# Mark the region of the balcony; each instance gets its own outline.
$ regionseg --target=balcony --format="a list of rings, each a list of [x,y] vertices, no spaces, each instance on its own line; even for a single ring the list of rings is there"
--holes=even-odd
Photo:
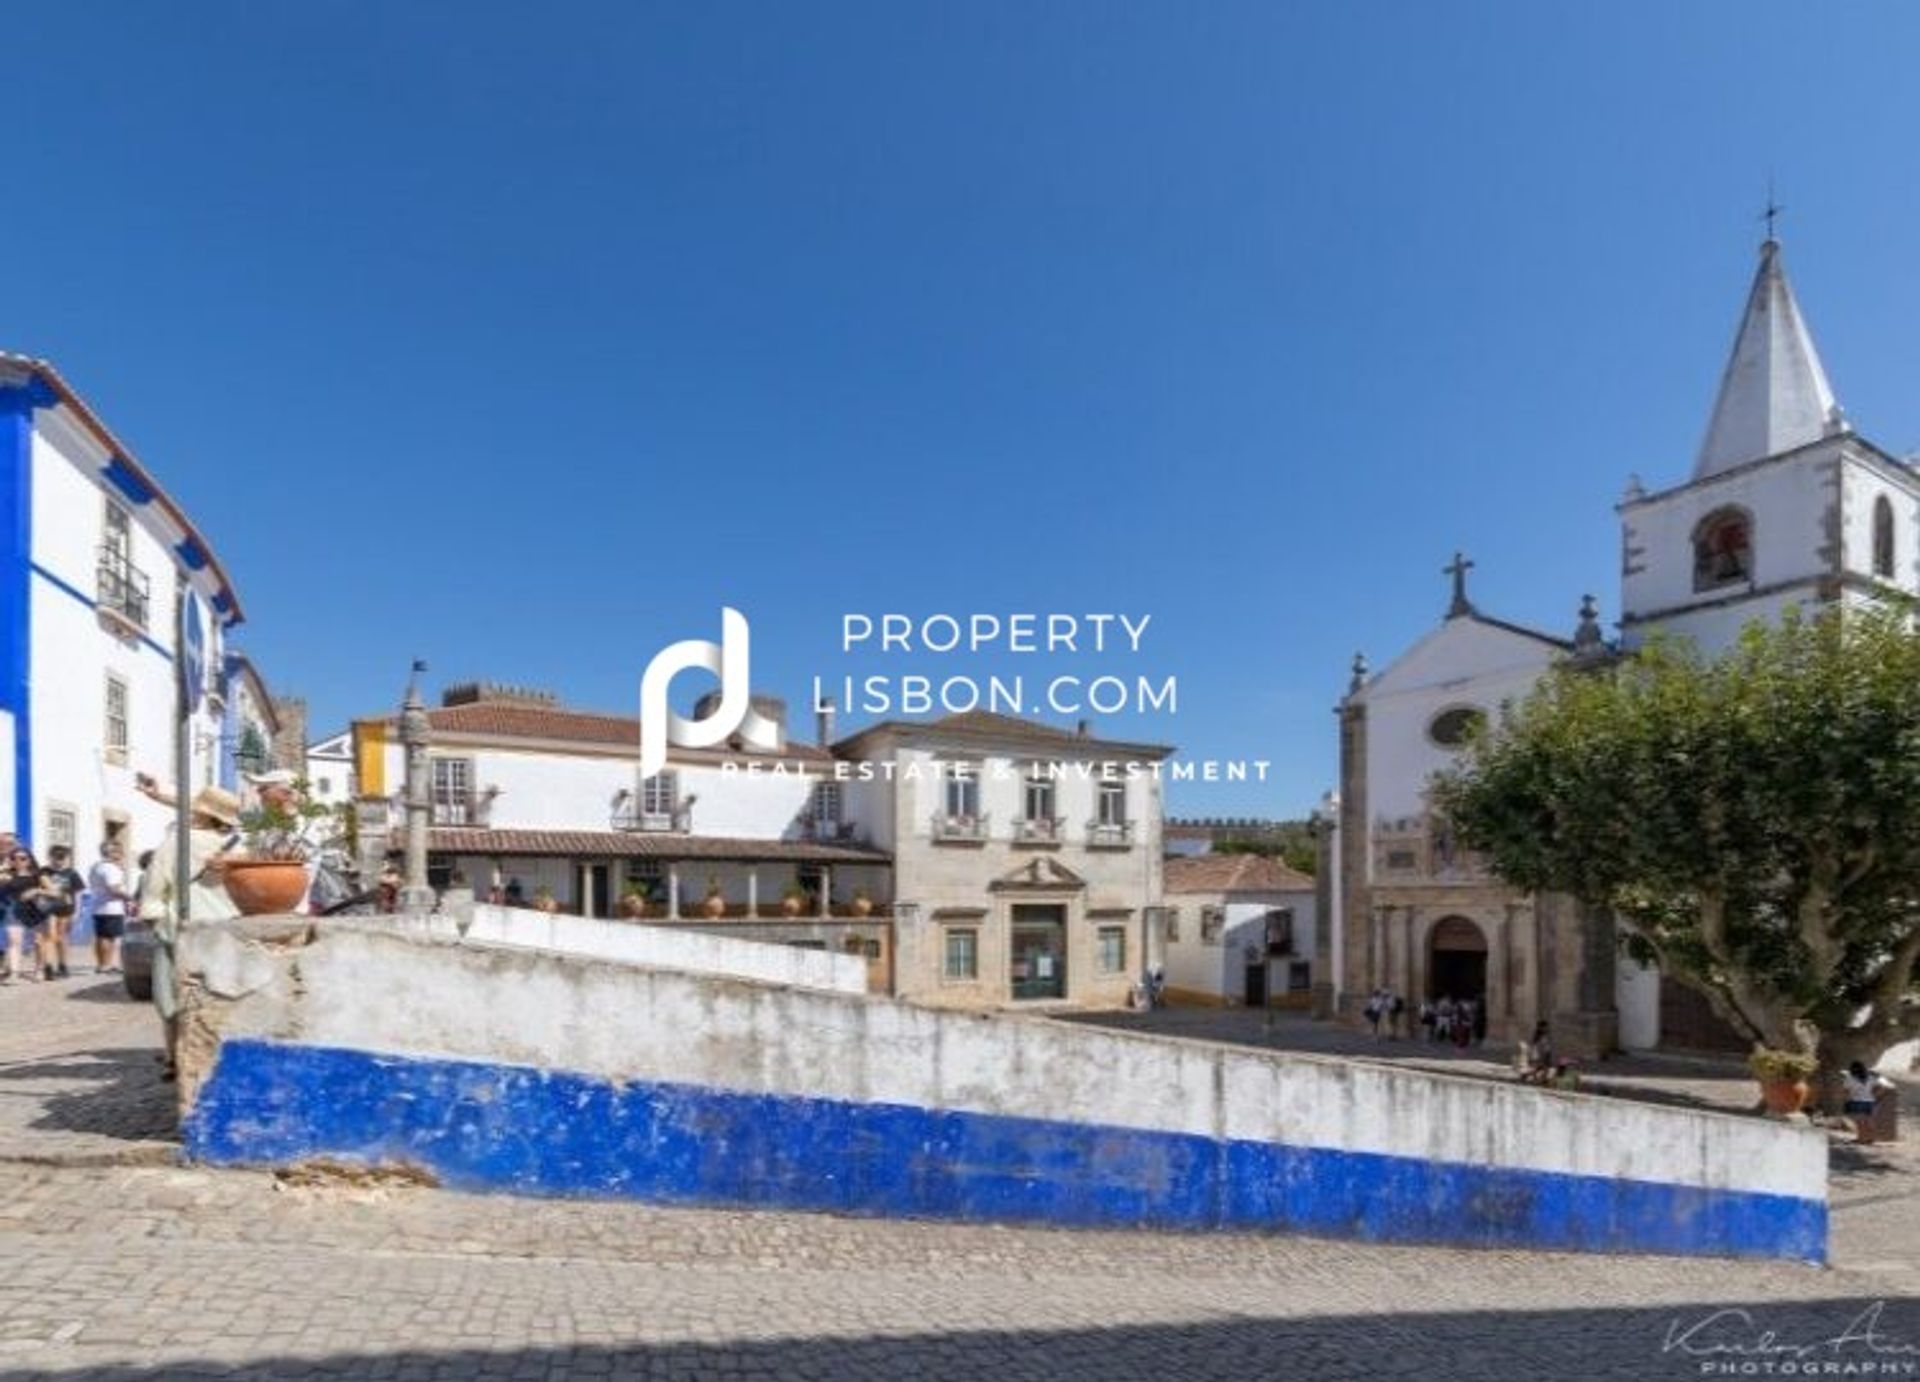
[[[970,815],[955,814],[942,811],[933,815],[930,826],[931,838],[938,843],[967,844],[983,844],[989,836],[990,816],[984,814]]]
[[[150,601],[150,583],[146,573],[133,564],[126,550],[113,545],[102,545],[98,557],[96,591],[98,609],[115,621],[143,631],[149,627]]]
[[[431,804],[431,825],[438,827],[455,827],[490,828],[491,807],[497,793],[492,791],[476,793],[436,794]]]
[[[1095,820],[1088,823],[1087,846],[1093,849],[1129,849],[1134,843],[1133,823],[1126,821],[1105,821]]]
[[[810,817],[803,819],[801,826],[802,837],[806,840],[821,843],[843,843],[855,841],[856,831],[853,823],[830,818]]]
[[[690,803],[677,803],[669,810],[665,811],[636,808],[630,805],[618,808],[610,815],[610,828],[616,831],[632,833],[689,833],[691,828]]]
[[[1025,817],[1014,820],[1013,842],[1017,845],[1035,846],[1058,846],[1064,838],[1064,819],[1059,817]]]

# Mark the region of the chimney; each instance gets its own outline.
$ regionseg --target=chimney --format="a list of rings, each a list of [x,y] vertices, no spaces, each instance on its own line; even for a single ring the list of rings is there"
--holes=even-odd
[[[1076,734],[1078,738],[1084,739],[1089,737],[1090,729],[1090,723],[1087,719],[1082,719],[1077,722]]]
[[[835,706],[831,698],[820,701],[817,707],[817,741],[819,748],[828,748],[832,742],[835,722]]]

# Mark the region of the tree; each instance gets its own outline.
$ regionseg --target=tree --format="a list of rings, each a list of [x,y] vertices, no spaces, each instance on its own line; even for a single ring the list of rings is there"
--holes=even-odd
[[[1310,877],[1317,873],[1318,851],[1312,823],[1304,820],[1287,820],[1254,828],[1246,835],[1229,834],[1212,842],[1211,849],[1214,854],[1252,854],[1276,858],[1295,871]]]
[[[1435,803],[1500,878],[1532,892],[1559,892],[1611,910],[1636,956],[1700,990],[1735,1029],[1764,1046],[1815,1055],[1828,1071],[1920,1034],[1916,963],[1920,956],[1920,636],[1898,611],[1835,611],[1748,628],[1734,648],[1713,662],[1659,641],[1606,670],[1558,669],[1473,743],[1461,765],[1435,782]]]

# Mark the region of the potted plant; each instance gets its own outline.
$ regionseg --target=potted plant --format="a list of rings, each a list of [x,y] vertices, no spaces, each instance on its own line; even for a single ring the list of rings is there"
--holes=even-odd
[[[798,917],[802,911],[805,899],[805,892],[796,885],[790,885],[782,892],[781,911],[786,917]]]
[[[863,889],[856,889],[852,899],[851,906],[852,914],[856,917],[868,917],[874,909],[874,903],[869,893]]]
[[[308,886],[308,864],[313,852],[306,829],[311,821],[333,814],[328,807],[310,801],[296,791],[264,792],[258,805],[240,814],[240,851],[225,860],[221,879],[230,898],[241,915],[267,915],[293,912],[299,906]]]
[[[557,913],[558,909],[557,899],[549,887],[542,885],[537,887],[533,895],[533,906],[536,911],[551,915]]]
[[[1767,1112],[1778,1115],[1789,1115],[1800,1112],[1810,1094],[1810,1079],[1819,1065],[1815,1057],[1801,1053],[1756,1046],[1749,1058],[1749,1067],[1759,1082]]]
[[[724,916],[726,909],[726,900],[720,888],[717,875],[709,875],[708,888],[701,905],[702,912],[706,917],[716,919]]]

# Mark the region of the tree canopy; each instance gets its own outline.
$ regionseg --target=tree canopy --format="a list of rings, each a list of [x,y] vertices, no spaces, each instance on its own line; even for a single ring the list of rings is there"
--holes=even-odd
[[[1920,635],[1899,611],[1835,611],[1749,627],[1735,646],[1713,661],[1660,641],[1603,669],[1560,668],[1476,739],[1460,765],[1435,783],[1435,803],[1500,878],[1527,890],[1559,892],[1611,909],[1638,955],[1704,992],[1735,1029],[1764,1046],[1818,1054],[1825,1066],[1873,1057],[1920,1032],[1916,961],[1920,956]]]

